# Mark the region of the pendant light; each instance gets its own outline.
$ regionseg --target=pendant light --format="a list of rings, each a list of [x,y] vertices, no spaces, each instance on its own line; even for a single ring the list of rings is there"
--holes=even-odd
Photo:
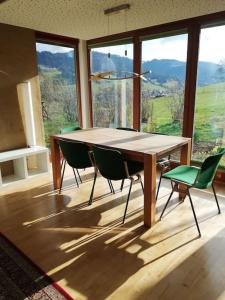
[[[120,71],[116,71],[108,70],[110,71],[97,72],[93,74],[91,74],[90,79],[91,80],[116,80],[131,79],[140,77],[142,79],[146,81],[148,80],[142,75],[149,73],[151,72],[149,71],[145,72],[141,74],[136,73],[125,70]],[[128,4],[124,4],[104,10],[104,13],[107,17],[107,25],[108,37],[110,34],[110,17],[112,14],[119,13],[123,11],[124,13],[124,24],[125,32],[127,32],[127,12],[130,8],[130,4],[126,3]],[[108,59],[112,59],[110,51],[110,46],[109,46],[107,55]],[[124,54],[126,58],[128,53],[127,50],[127,45],[125,44]]]

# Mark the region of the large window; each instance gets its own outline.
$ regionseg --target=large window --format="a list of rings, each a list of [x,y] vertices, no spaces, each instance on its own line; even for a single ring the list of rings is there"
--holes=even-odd
[[[201,161],[210,154],[214,152],[221,146],[225,144],[225,26],[218,26],[216,27],[206,28],[201,30],[200,39],[200,47],[198,67],[198,75],[196,95],[195,118],[194,139],[193,154],[193,158],[198,161]],[[225,166],[225,160],[222,160],[222,165]]]
[[[78,125],[78,109],[77,104],[76,81],[75,50],[71,48],[41,43],[36,44],[38,63],[38,69],[40,82],[41,94],[42,112],[44,124],[46,145],[49,146],[49,137],[50,135],[59,133],[61,128],[69,126],[74,126]]]
[[[146,132],[156,132],[171,135],[181,135],[182,133],[184,97],[184,91],[186,68],[187,46],[187,34],[182,34],[157,38],[145,41],[142,42],[142,72],[148,71],[151,73],[144,75],[146,79],[141,81],[141,129]]]
[[[112,71],[113,73],[109,75],[110,79],[92,80],[91,83],[93,106],[93,126],[100,127],[119,127],[117,126],[129,127],[133,126],[133,79],[113,80],[111,79],[117,77],[121,78],[124,73],[120,71],[124,71],[133,72],[133,44],[127,44],[125,45],[121,45],[102,47],[91,49],[91,74],[96,74],[99,72],[105,72]]]

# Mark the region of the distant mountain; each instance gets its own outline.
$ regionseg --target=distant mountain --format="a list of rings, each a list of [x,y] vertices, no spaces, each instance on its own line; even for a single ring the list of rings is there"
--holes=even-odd
[[[73,51],[72,51],[65,53],[52,53],[47,51],[43,51],[41,52],[37,52],[37,56],[38,64],[39,65],[49,68],[54,68],[58,69],[61,73],[61,77],[68,81],[68,83],[73,83],[75,78],[74,64],[74,60]]]
[[[142,72],[151,70],[151,73],[146,75],[147,79],[162,84],[169,80],[184,81],[186,73],[186,63],[181,61],[170,59],[154,59],[150,61],[144,61],[142,64]],[[74,71],[74,62],[73,51],[66,53],[53,53],[46,51],[41,52],[37,52],[38,64],[50,68],[57,68],[61,72],[61,76],[70,83],[74,81],[75,76]],[[120,71],[125,70],[132,72],[133,68],[133,60],[129,58],[111,54],[110,59],[109,59],[107,54],[101,53],[93,50],[92,55],[92,71],[93,73],[101,71],[116,70]],[[199,62],[198,73],[198,78],[197,85],[200,86],[216,83],[224,80],[224,75],[219,71],[221,70],[220,65],[209,62]]]

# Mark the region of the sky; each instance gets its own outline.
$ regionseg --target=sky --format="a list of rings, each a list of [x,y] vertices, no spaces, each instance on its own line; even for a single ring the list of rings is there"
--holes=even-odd
[[[44,51],[48,51],[54,53],[65,53],[70,51],[74,49],[72,48],[66,47],[54,45],[47,44],[41,43],[36,43],[36,47],[37,51],[41,52]]]
[[[186,61],[187,47],[187,34],[182,34],[182,35],[160,38],[152,40],[143,41],[142,48],[142,61],[145,61],[155,59],[174,59],[182,61]],[[202,61],[207,61],[216,63],[220,63],[221,60],[225,60],[225,25],[221,26],[213,27],[201,30],[199,60]],[[125,50],[126,48],[127,52],[127,57],[133,58],[133,47],[131,44],[126,46],[125,45],[99,48],[94,49],[94,51],[98,51],[104,53],[109,53],[124,56]],[[49,51],[54,53],[59,52],[67,52],[72,50],[72,48],[45,44],[37,43],[37,51]]]

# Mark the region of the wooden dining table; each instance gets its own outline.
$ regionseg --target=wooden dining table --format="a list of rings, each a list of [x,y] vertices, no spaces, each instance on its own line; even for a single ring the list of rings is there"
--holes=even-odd
[[[95,145],[106,147],[119,150],[124,154],[125,159],[143,162],[144,166],[144,224],[146,227],[150,227],[155,223],[156,189],[156,172],[157,160],[180,149],[180,163],[184,165],[190,165],[191,149],[191,139],[177,136],[171,136],[156,134],[140,132],[127,131],[110,128],[90,128],[68,133],[51,136],[51,153],[54,189],[58,189],[60,185],[61,168],[60,161],[60,152],[58,140],[64,140],[74,142],[82,142],[86,144],[91,148]]]

